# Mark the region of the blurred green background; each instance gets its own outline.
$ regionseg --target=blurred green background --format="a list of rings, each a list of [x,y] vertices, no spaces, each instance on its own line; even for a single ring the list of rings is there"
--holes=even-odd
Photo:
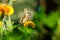
[[[42,1],[38,0],[17,0],[13,2],[14,11],[15,11],[13,15],[11,17],[13,22],[13,26],[17,26],[12,30],[14,31],[7,33],[9,34],[3,34],[3,40],[60,40],[60,25],[59,27],[60,23],[59,25],[60,21],[60,11],[59,7],[60,9],[59,3],[56,2],[59,2],[55,0],[51,1],[53,0],[48,0],[46,1],[48,2],[44,2],[47,0],[41,0]],[[37,27],[33,28],[29,26],[26,28],[24,28],[24,26],[17,22],[21,19],[20,18],[24,16],[24,8],[27,8],[32,14],[33,19],[32,20],[36,25],[35,26]],[[40,4],[40,2],[41,2],[41,3]],[[37,9],[36,10],[36,8],[37,8]]]

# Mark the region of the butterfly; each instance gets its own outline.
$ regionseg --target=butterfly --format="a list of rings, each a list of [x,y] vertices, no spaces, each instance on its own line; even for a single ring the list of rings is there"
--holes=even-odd
[[[24,15],[20,20],[19,22],[22,24],[29,20],[31,20],[32,16],[31,18],[31,12],[30,14],[26,8],[24,10]]]

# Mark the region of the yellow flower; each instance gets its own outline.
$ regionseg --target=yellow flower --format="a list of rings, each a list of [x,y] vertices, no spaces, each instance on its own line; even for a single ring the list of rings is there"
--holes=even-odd
[[[2,22],[1,20],[0,22],[0,27],[1,27],[3,23]]]
[[[12,6],[4,4],[0,4],[0,15],[1,15],[3,11],[4,15],[12,15],[14,12],[14,10]]]
[[[31,21],[27,21],[24,23],[24,27],[27,27],[29,25],[33,27],[34,28],[35,27],[35,23]]]
[[[27,20],[24,24],[24,27],[27,27],[29,24]]]
[[[31,21],[30,20],[29,25],[32,26],[34,28],[35,27],[35,23]]]
[[[3,9],[3,10],[6,16],[7,15],[12,15],[14,12],[14,10],[12,6],[8,5],[6,5]]]

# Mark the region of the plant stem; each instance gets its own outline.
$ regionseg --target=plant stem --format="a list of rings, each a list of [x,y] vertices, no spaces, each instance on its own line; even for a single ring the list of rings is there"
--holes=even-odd
[[[10,15],[8,15],[8,20],[10,24],[10,26],[12,26],[11,19]]]
[[[8,4],[11,5],[13,4],[13,0],[8,0]]]
[[[5,27],[5,24],[4,23],[6,19],[6,17],[5,15],[2,21],[3,21],[3,27]]]

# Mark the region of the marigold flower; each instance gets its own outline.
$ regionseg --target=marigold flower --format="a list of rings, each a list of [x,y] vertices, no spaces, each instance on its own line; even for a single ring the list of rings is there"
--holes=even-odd
[[[1,27],[3,23],[2,22],[1,20],[0,22],[0,27]]]
[[[4,4],[0,4],[0,15],[1,15],[3,11],[4,13],[4,15],[12,15],[14,12],[14,10],[12,6]]]
[[[14,12],[14,10],[12,6],[6,5],[3,9],[3,10],[6,16],[7,15],[12,15]]]
[[[29,25],[33,27],[34,28],[35,27],[35,23],[31,21],[27,21],[24,23],[24,27],[27,27]]]
[[[31,22],[28,24],[34,28],[35,27],[35,23],[31,21]]]
[[[28,26],[29,24],[27,20],[24,24],[24,27]]]

